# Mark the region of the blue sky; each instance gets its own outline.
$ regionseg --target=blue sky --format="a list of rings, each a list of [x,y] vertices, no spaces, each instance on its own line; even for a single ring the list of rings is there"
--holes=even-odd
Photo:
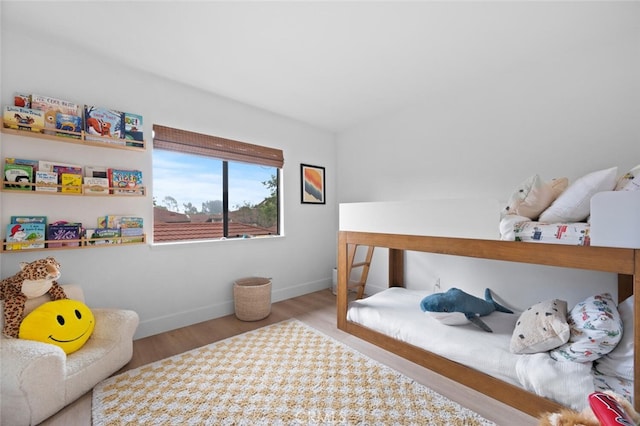
[[[222,200],[222,161],[202,156],[198,156],[157,149],[153,153],[153,195],[158,205],[163,205],[162,201],[167,196],[173,197],[178,203],[179,211],[183,211],[183,204],[190,202],[200,211],[203,202],[214,200]],[[230,181],[229,188],[229,205],[231,209],[246,202],[253,204],[261,202],[269,194],[268,190],[261,182],[269,180],[271,175],[276,173],[276,168],[240,163],[230,163],[229,168]]]

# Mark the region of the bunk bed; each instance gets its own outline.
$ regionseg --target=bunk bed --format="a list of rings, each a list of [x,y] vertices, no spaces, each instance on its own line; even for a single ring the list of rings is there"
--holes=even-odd
[[[405,252],[410,251],[539,265],[554,266],[612,273],[617,274],[618,300],[622,301],[632,294],[637,294],[640,289],[640,247],[634,240],[626,247],[582,246],[504,241],[475,235],[471,239],[461,236],[425,235],[428,231],[421,230],[419,235],[395,231],[392,226],[371,223],[364,226],[355,226],[353,220],[341,221],[338,237],[338,267],[337,322],[339,329],[370,342],[451,379],[534,416],[549,411],[557,411],[564,406],[556,401],[540,396],[521,387],[434,353],[400,340],[348,319],[351,269],[357,247],[362,246],[388,249],[388,287],[403,287],[405,283]],[[640,340],[640,302],[634,297],[634,342]],[[632,393],[636,409],[640,409],[640,384],[635,380]],[[634,366],[640,366],[640,352],[634,351]],[[488,203],[485,211],[489,213],[485,218],[492,218],[492,204]],[[407,220],[397,220],[393,223],[406,224]],[[357,216],[363,213],[360,207],[356,207]],[[385,232],[373,232],[379,226]],[[446,218],[447,214],[436,214],[441,218]],[[376,212],[380,212],[380,208],[376,205]]]

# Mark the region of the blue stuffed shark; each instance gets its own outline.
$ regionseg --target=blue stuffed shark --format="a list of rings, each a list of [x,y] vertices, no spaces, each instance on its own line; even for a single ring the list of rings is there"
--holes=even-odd
[[[479,298],[466,293],[458,288],[451,288],[445,293],[435,293],[428,296],[423,299],[420,304],[422,311],[429,312],[458,312],[463,313],[468,320],[488,332],[492,332],[491,328],[486,325],[479,317],[487,315],[497,310],[497,311],[514,314],[513,312],[494,301],[488,287],[485,291],[485,301]]]

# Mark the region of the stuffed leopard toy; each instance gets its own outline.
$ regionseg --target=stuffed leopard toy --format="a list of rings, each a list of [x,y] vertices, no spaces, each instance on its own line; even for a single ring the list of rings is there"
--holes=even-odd
[[[64,291],[58,284],[56,280],[60,277],[60,265],[52,256],[28,263],[24,262],[20,263],[21,271],[15,275],[0,281],[0,300],[4,300],[4,323],[3,334],[8,337],[17,338],[19,333],[19,328],[23,318],[25,303],[27,299],[38,297],[48,293],[52,300],[66,299],[67,297]]]

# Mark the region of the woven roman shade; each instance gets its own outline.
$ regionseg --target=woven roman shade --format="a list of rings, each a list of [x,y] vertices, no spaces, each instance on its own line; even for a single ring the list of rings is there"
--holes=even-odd
[[[162,149],[207,156],[229,161],[236,161],[282,168],[284,163],[283,152],[281,150],[213,136],[153,124],[153,147]]]

